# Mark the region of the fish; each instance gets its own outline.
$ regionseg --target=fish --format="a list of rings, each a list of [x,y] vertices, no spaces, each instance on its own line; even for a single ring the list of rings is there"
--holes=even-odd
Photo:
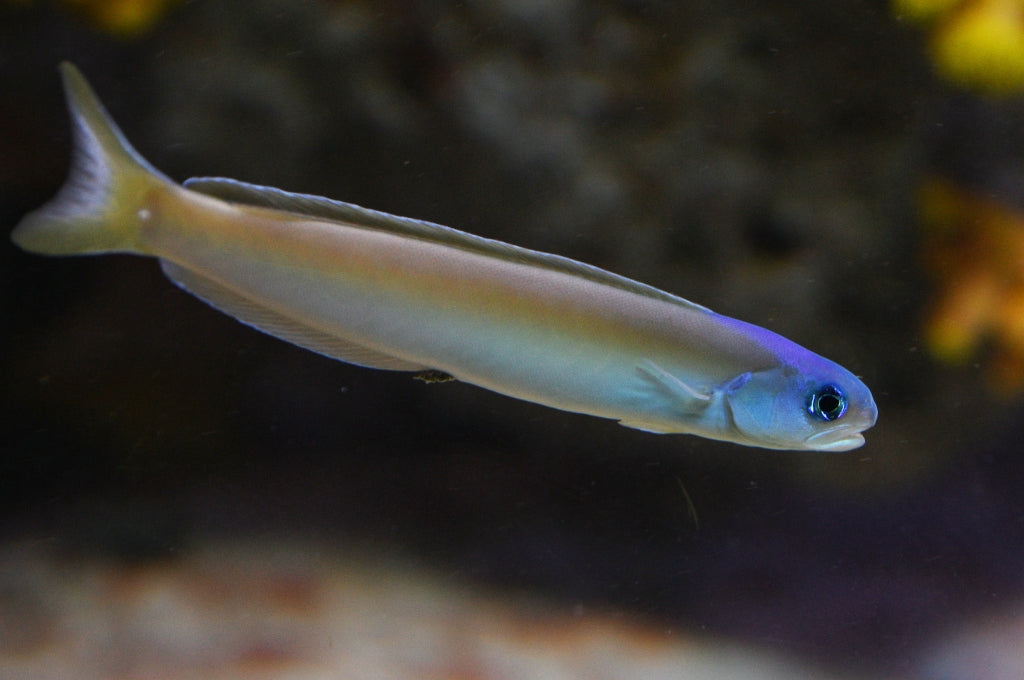
[[[567,411],[615,420],[627,427],[654,433],[682,433],[754,447],[782,450],[847,451],[865,443],[862,432],[876,424],[877,408],[868,387],[847,369],[769,330],[719,314],[671,293],[569,258],[528,249],[421,220],[397,216],[330,199],[215,177],[197,177],[178,184],[152,166],[131,146],[78,69],[66,61],[60,67],[73,129],[73,153],[67,180],[52,200],[22,218],[10,236],[24,251],[45,255],[124,253],[154,257],[174,284],[246,325],[327,357],[369,368],[411,372],[430,381],[454,379],[512,397]]]

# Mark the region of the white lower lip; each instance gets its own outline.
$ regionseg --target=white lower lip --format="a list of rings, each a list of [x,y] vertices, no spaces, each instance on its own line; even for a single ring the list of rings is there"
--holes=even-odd
[[[805,440],[805,445],[810,449],[824,451],[845,451],[854,449],[863,445],[865,441],[864,436],[858,432],[850,432],[851,428],[848,424],[820,432]]]
[[[864,437],[860,434],[856,434],[838,440],[820,444],[814,443],[812,445],[815,450],[828,451],[835,451],[835,452],[852,450],[863,445],[865,441]]]

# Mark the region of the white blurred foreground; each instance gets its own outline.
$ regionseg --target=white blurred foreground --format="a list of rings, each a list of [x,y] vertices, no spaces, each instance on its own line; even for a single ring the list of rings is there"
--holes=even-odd
[[[0,677],[10,680],[122,678],[230,679],[234,678],[473,679],[635,679],[824,680],[853,677],[830,675],[761,650],[688,636],[606,613],[594,613],[506,593],[498,595],[415,571],[405,562],[346,558],[339,550],[312,543],[210,545],[165,562],[129,565],[114,560],[57,558],[38,546],[19,545],[0,550]],[[995,680],[1024,678],[1024,625],[1019,622],[959,637],[929,654],[917,677],[938,680],[955,677]]]

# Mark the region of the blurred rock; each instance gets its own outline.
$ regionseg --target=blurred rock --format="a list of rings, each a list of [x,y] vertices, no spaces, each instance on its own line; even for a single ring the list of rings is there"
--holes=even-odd
[[[366,560],[333,546],[307,542],[262,541],[259,545],[217,542],[165,562],[132,567],[109,560],[67,561],[30,546],[9,546],[0,551],[0,674],[7,680],[174,677],[198,680],[301,677],[358,680],[472,678],[480,680],[561,679],[624,679],[837,680],[841,677],[756,649],[698,637],[617,616],[511,594],[486,593],[418,571],[399,561]]]

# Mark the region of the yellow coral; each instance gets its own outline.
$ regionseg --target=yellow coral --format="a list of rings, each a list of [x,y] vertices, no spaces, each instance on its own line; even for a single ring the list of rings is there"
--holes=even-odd
[[[894,0],[893,4],[895,13],[901,17],[906,17],[912,20],[920,21],[929,19],[947,12],[960,2],[960,0]]]
[[[76,4],[82,4],[93,19],[97,23],[109,32],[122,35],[133,35],[144,32],[152,28],[169,6],[177,0],[95,0],[91,2],[85,2],[78,0]]]
[[[931,46],[933,58],[939,71],[952,81],[968,86],[973,86],[992,93],[1001,94],[1024,89],[1024,4],[1018,0],[983,0],[967,5],[948,19],[935,33]]]
[[[920,199],[922,222],[926,228],[925,263],[939,281],[939,292],[925,325],[925,339],[931,353],[946,362],[963,362],[978,352],[984,341],[991,342],[993,355],[989,373],[993,387],[1004,394],[1024,389],[1024,214],[994,201],[978,197],[943,180],[933,180],[924,185]]]
[[[88,17],[91,21],[107,32],[126,37],[140,34],[152,28],[169,7],[181,0],[64,0],[64,4],[72,6]],[[12,3],[29,4],[34,0],[7,0]]]
[[[931,57],[940,75],[961,86],[992,94],[1007,94],[1024,90],[1024,0],[893,0],[893,12],[898,16],[917,21],[929,21],[934,25],[930,46]]]

